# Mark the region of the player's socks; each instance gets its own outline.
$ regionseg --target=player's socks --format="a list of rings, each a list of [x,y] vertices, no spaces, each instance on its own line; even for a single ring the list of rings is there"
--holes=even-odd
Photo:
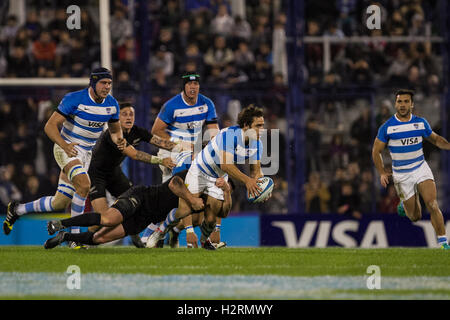
[[[75,233],[65,233],[63,240],[66,241],[71,241],[77,243],[85,244],[90,245],[95,245],[97,244],[93,242],[93,237],[94,233],[87,231],[89,232]]]
[[[444,234],[443,236],[439,236],[437,237],[437,241],[440,247],[445,249],[449,249],[450,247],[449,248],[447,238]]]
[[[148,239],[151,235],[159,226],[159,225],[160,224],[156,225],[152,223],[144,230],[141,240],[142,242],[146,243]]]
[[[405,217],[406,215],[405,209],[404,208],[402,200],[397,207],[397,212],[399,216]]]
[[[68,227],[72,227],[76,226],[81,227],[86,227],[96,225],[100,225],[101,221],[101,215],[98,213],[93,212],[89,213],[86,213],[73,217],[61,220],[62,225],[67,228]]]
[[[214,230],[215,226],[210,227],[204,220],[200,226],[201,233],[202,233],[200,241],[203,243],[207,240],[210,235]]]
[[[38,199],[34,201],[23,204],[18,204],[16,212],[19,216],[34,212],[51,212],[55,211],[53,208],[51,203],[54,197],[52,196],[47,196]]]
[[[76,193],[75,193],[72,200],[71,207],[71,217],[75,217],[81,215],[84,211],[86,198],[81,196]],[[71,228],[71,233],[80,233],[80,229],[79,226],[75,226]]]
[[[159,230],[164,233],[169,225],[177,224],[178,223],[180,219],[178,219],[175,217],[176,209],[172,209],[167,216],[164,222],[159,226]]]
[[[175,226],[172,230],[176,233],[180,233],[182,231],[180,230],[176,227]]]

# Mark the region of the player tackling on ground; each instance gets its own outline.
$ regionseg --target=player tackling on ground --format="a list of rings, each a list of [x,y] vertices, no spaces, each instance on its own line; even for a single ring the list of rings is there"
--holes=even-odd
[[[446,139],[432,131],[431,127],[425,119],[411,114],[414,107],[413,98],[414,92],[410,90],[398,90],[395,95],[395,102],[396,114],[387,121],[380,127],[373,146],[372,157],[376,168],[380,176],[380,180],[383,187],[388,187],[390,173],[385,170],[381,153],[387,144],[392,160],[392,174],[395,187],[401,202],[398,207],[398,215],[406,216],[414,222],[422,218],[422,211],[419,196],[421,196],[430,214],[431,222],[436,233],[438,243],[442,249],[450,249],[447,240],[443,216],[439,208],[436,198],[436,187],[432,172],[424,158],[422,143],[424,138],[441,149],[450,151],[450,144]]]

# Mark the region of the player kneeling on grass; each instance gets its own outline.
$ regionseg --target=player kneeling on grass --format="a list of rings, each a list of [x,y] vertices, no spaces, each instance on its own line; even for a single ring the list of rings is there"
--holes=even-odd
[[[172,248],[178,247],[178,237],[180,232],[184,229],[186,230],[186,239],[188,248],[198,248],[198,238],[194,231],[194,227],[201,226],[204,220],[204,211],[199,213],[193,213],[189,216],[190,218],[191,224],[185,225],[187,220],[183,219],[174,227],[169,230],[170,238],[169,243]],[[224,202],[221,210],[218,214],[218,217],[222,219],[227,217],[232,207],[232,199],[231,195],[235,188],[233,181],[229,179],[228,183],[222,178],[216,179],[216,186],[223,190],[224,194]],[[226,246],[226,243],[220,241],[220,225],[216,224],[215,234],[215,239],[212,238],[212,233],[210,239],[213,245],[218,249]]]
[[[43,246],[47,249],[53,248],[65,241],[74,241],[89,245],[96,245],[105,243],[122,238],[128,235],[132,235],[137,234],[144,230],[150,223],[156,223],[165,219],[164,225],[178,222],[174,217],[175,213],[174,204],[178,204],[178,199],[181,198],[195,211],[204,209],[204,204],[202,199],[192,195],[185,186],[184,181],[187,171],[184,171],[172,177],[164,183],[156,186],[136,186],[131,188],[119,197],[113,205],[102,214],[93,212],[66,219],[49,221],[47,226],[50,236],[59,230],[58,236],[48,239]],[[103,227],[95,232],[87,232],[76,234],[69,233],[60,230],[74,226],[86,227],[94,225],[99,225]]]

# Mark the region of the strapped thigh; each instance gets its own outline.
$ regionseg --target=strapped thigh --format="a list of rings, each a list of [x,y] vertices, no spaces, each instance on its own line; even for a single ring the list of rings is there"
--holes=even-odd
[[[87,173],[85,169],[82,164],[76,164],[72,166],[68,171],[67,177],[68,177],[70,181],[73,181],[73,178],[78,175],[82,174],[86,174],[87,176]]]

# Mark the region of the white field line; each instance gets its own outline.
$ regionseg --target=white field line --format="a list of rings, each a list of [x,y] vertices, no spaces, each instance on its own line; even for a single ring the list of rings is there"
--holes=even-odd
[[[369,290],[366,285],[367,277],[363,276],[326,276],[304,277],[264,276],[242,276],[182,275],[154,276],[143,274],[111,274],[99,273],[81,274],[80,289],[68,289],[67,284],[69,274],[61,273],[26,273],[0,272],[0,297],[16,296],[48,296],[104,298],[158,298],[219,299],[348,299],[450,299],[450,277],[381,277],[381,290]],[[363,293],[355,293],[351,290],[367,290]],[[402,290],[401,294],[394,291]]]

